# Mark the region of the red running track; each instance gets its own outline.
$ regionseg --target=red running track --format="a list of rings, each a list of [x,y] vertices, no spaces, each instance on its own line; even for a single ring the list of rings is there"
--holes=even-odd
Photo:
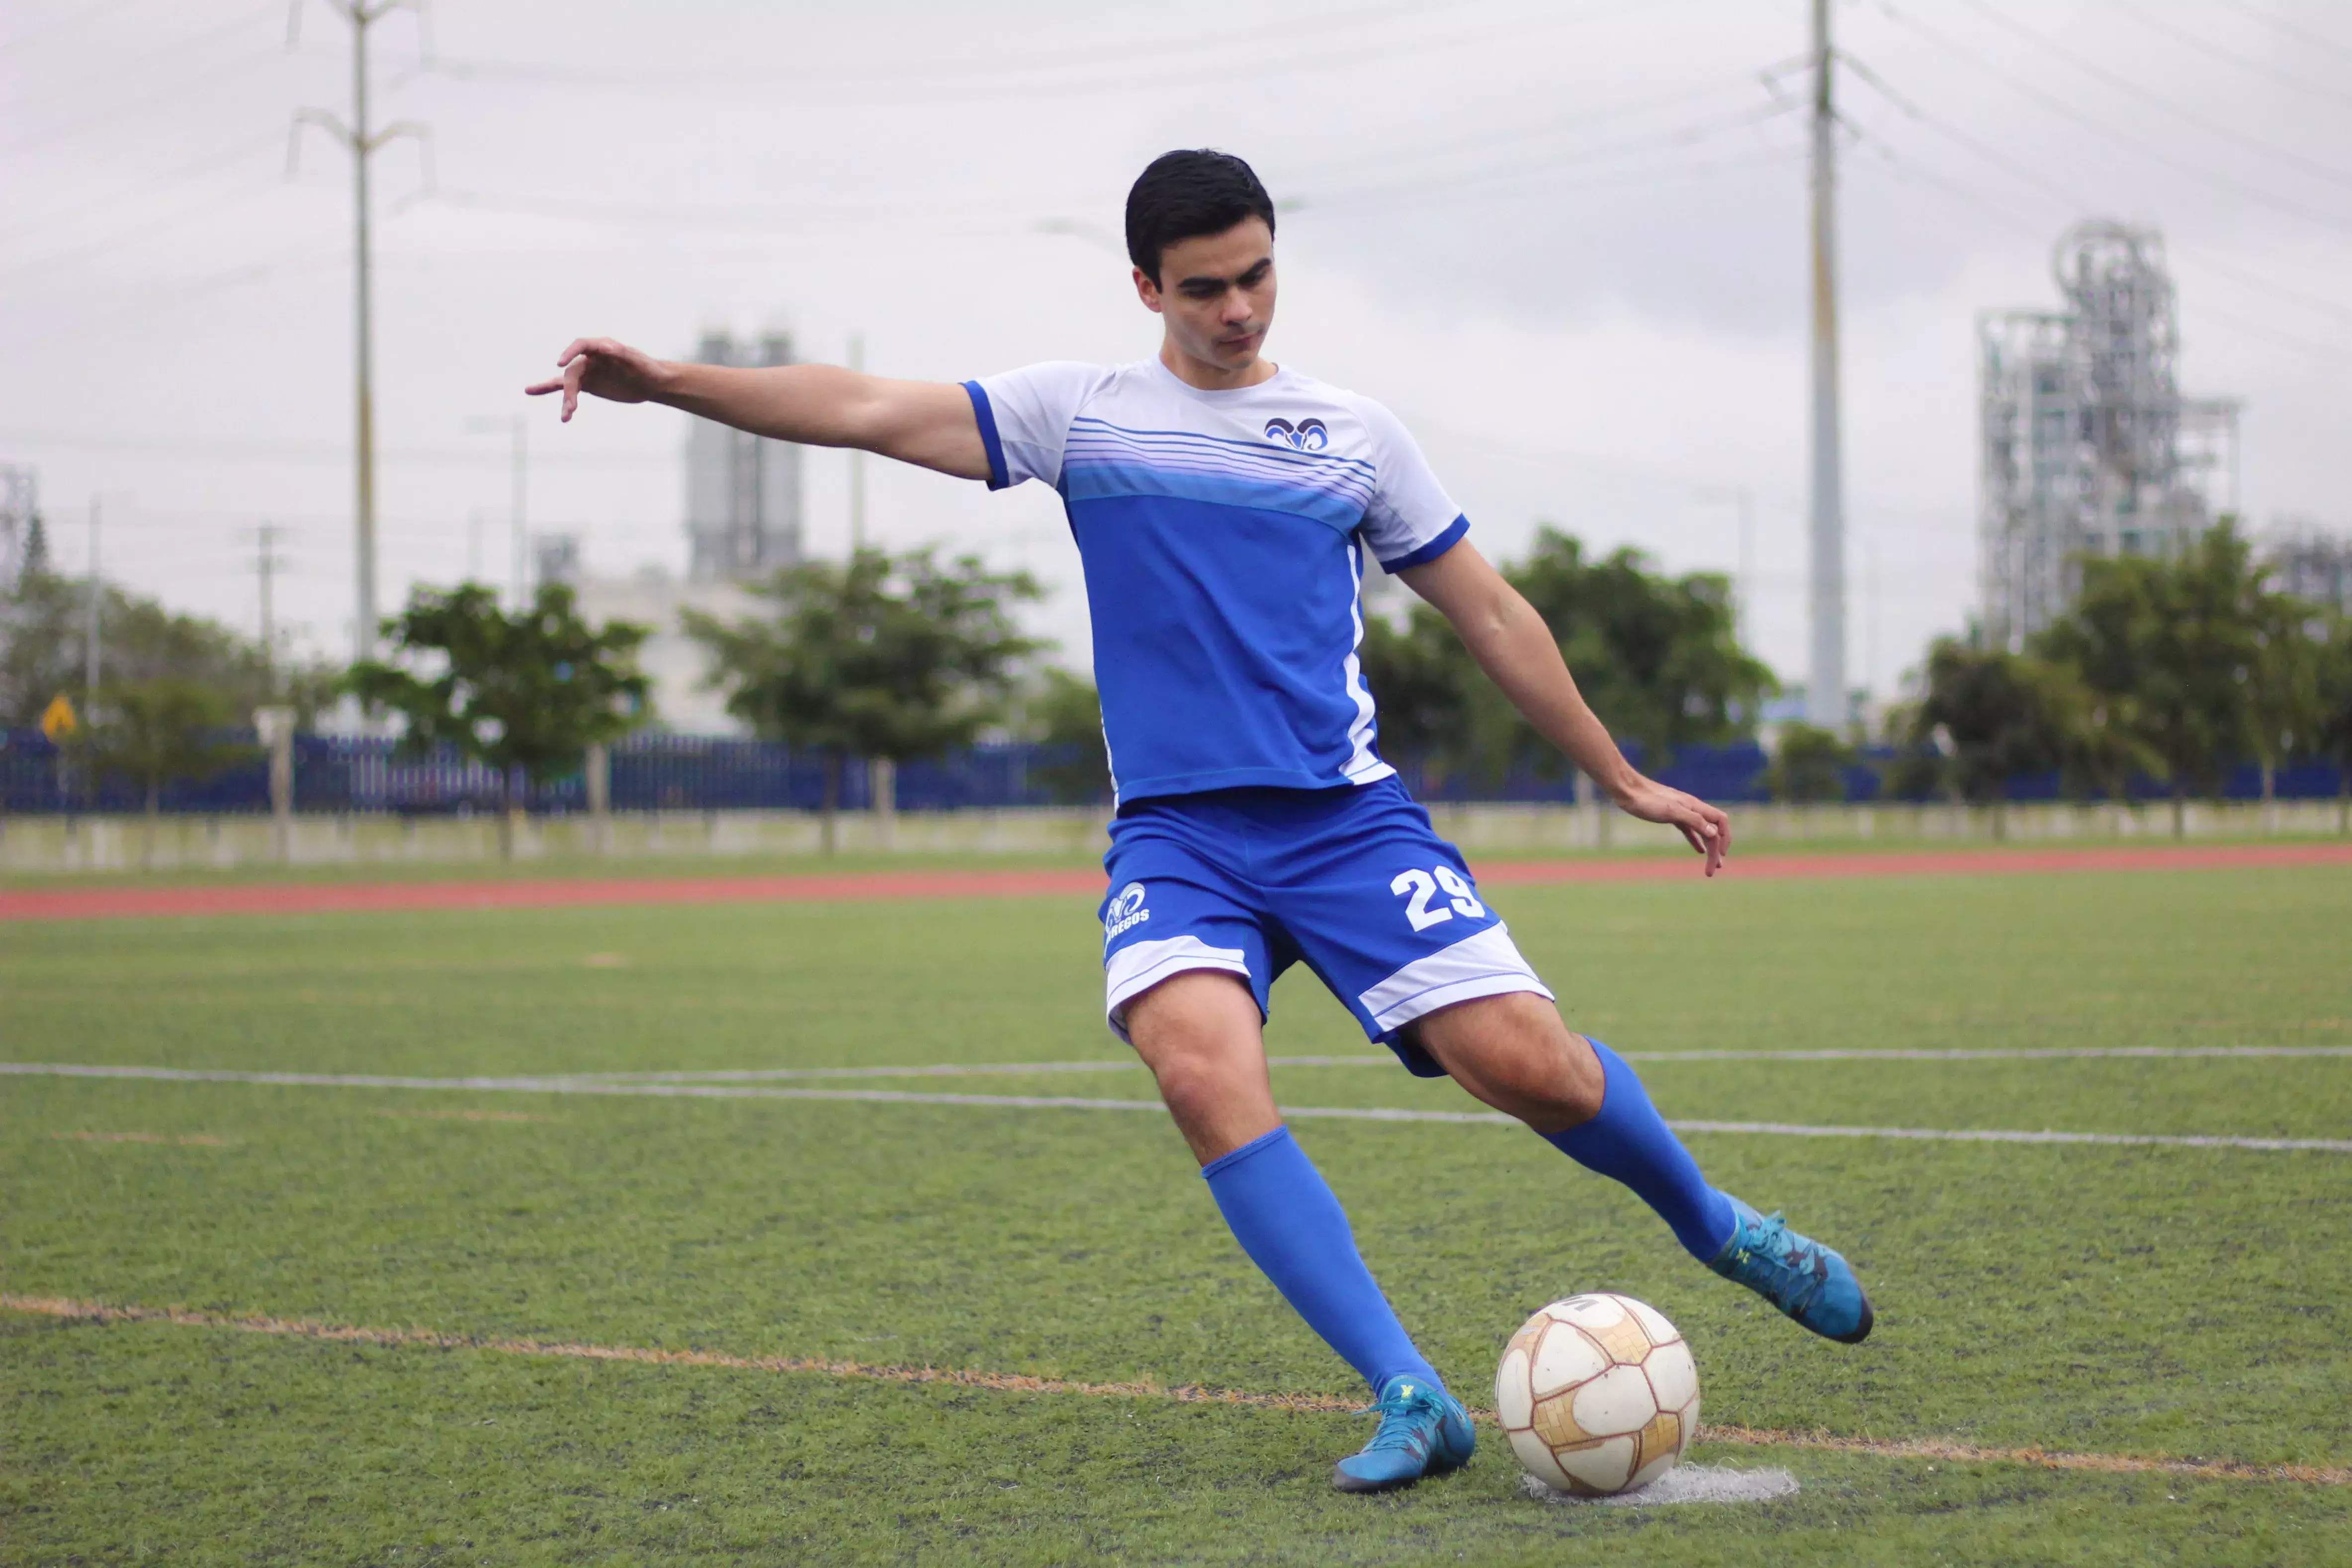
[[[0,890],[0,921],[457,910],[569,907],[1060,896],[1099,899],[1105,883],[1095,870],[912,870],[835,875],[245,885]],[[2352,865],[2352,844],[2299,844],[2262,846],[1758,855],[1734,861],[1722,873],[1728,881]],[[1623,859],[1482,863],[1476,875],[1488,885],[1646,882],[1698,879],[1696,861],[1647,857]]]

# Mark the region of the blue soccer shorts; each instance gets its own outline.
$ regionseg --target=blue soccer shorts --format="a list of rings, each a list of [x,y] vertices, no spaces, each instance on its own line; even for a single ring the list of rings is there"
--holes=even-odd
[[[1426,1014],[1473,998],[1520,991],[1552,996],[1518,952],[1503,921],[1485,906],[1459,851],[1436,836],[1426,814],[1392,776],[1366,785],[1318,790],[1253,788],[1148,799],[1127,807],[1111,824],[1104,919],[1107,1021],[1122,1040],[1127,1003],[1168,977],[1191,970],[1222,971],[1244,979],[1265,1016],[1273,981],[1302,961],[1354,1015],[1370,1039],[1387,1044],[1419,1076],[1444,1076],[1442,1068],[1402,1031]]]

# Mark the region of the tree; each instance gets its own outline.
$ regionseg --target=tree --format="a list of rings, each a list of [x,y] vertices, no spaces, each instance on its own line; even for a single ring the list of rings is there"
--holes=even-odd
[[[414,758],[445,745],[493,769],[500,781],[500,850],[510,855],[515,774],[539,784],[579,766],[587,747],[616,741],[647,718],[648,679],[635,668],[635,655],[647,628],[620,621],[592,628],[579,615],[569,585],[544,584],[529,607],[509,616],[489,587],[469,583],[446,592],[420,586],[401,616],[385,619],[383,633],[396,651],[392,661],[364,661],[351,668],[346,685],[373,713],[391,709],[405,720],[400,753]]]
[[[1025,697],[1022,729],[1028,738],[1062,753],[1060,758],[1036,767],[1031,772],[1057,805],[1091,805],[1109,800],[1112,790],[1107,743],[1103,734],[1098,693],[1091,680],[1049,665]]]
[[[2227,763],[2261,752],[2253,689],[2263,658],[2267,591],[2246,542],[2226,519],[2172,559],[2140,556],[2084,559],[2082,591],[2066,615],[2035,639],[2034,652],[2076,669],[2088,690],[2115,708],[2171,785],[2175,836],[2185,833],[2185,799],[2190,791],[2217,793]]]
[[[1490,786],[1499,784],[1527,745],[1515,715],[1482,675],[1449,624],[1433,606],[1415,601],[1402,630],[1379,616],[1368,617],[1359,653],[1365,681],[1377,699],[1380,747],[1391,761],[1418,766],[1422,794],[1433,795],[1449,774],[1463,773]]]
[[[339,691],[340,674],[323,664],[277,665],[275,669],[259,643],[210,619],[172,613],[159,603],[108,583],[100,587],[101,687],[116,687],[169,677],[194,681],[221,694],[234,726],[246,724],[254,708],[274,704],[292,706],[306,725]],[[70,693],[79,707],[89,708],[84,641],[88,582],[27,570],[9,596],[8,613],[0,615],[0,728],[30,728],[57,694]]]
[[[1718,574],[1690,574],[1677,578],[1653,572],[1643,552],[1624,546],[1600,562],[1587,562],[1580,542],[1545,525],[1527,560],[1504,572],[1549,625],[1587,698],[1617,735],[1644,747],[1644,765],[1654,772],[1685,744],[1723,744],[1748,732],[1760,700],[1778,688],[1770,668],[1738,644],[1729,579]]]
[[[110,774],[130,778],[143,788],[145,811],[152,822],[159,814],[163,785],[178,780],[201,781],[253,756],[253,747],[224,742],[218,731],[237,726],[242,719],[226,695],[215,688],[184,677],[163,676],[101,688],[69,745],[93,779]]]
[[[2310,752],[2332,761],[2338,773],[2339,833],[2352,832],[2352,616],[2338,615],[2326,623],[2326,635],[2315,649],[2315,722],[2311,733]]]
[[[1889,779],[1891,791],[1908,794],[1920,784],[1923,767],[1935,785],[1968,802],[1992,806],[1995,837],[2005,837],[2005,808],[2010,784],[2017,775],[2060,771],[2071,793],[2121,793],[2134,769],[2161,763],[2139,742],[2116,708],[2100,701],[2070,666],[1944,637],[1931,646],[1921,698],[1903,716],[1901,739],[1912,751]]]
[[[47,574],[49,571],[49,547],[44,517],[36,510],[29,519],[19,575],[20,581]]]
[[[904,763],[969,743],[1003,711],[1023,660],[1047,645],[1018,634],[1010,606],[1043,595],[1027,573],[992,574],[972,555],[941,565],[926,548],[898,555],[861,548],[847,563],[805,562],[781,571],[757,591],[774,606],[769,618],[743,617],[730,626],[701,612],[684,612],[680,623],[711,655],[710,685],[728,692],[727,710],[764,737],[821,751],[824,759],[824,833],[827,852],[835,848],[842,767],[851,755]]]
[[[1846,795],[1844,770],[1859,761],[1859,750],[1831,730],[1796,721],[1783,727],[1761,782],[1775,801],[1805,803],[1842,801]]]
[[[2250,720],[2261,780],[2261,798],[2266,805],[2274,799],[2276,769],[2294,756],[2313,752],[2315,732],[2323,721],[2321,679],[2326,626],[2319,607],[2295,596],[2260,589],[2253,604],[2257,651],[2250,670]]]
[[[1586,560],[1580,542],[1546,526],[1525,562],[1503,564],[1502,572],[1545,620],[1590,703],[1619,737],[1643,746],[1645,767],[1662,767],[1682,745],[1727,742],[1748,732],[1761,699],[1777,687],[1769,668],[1737,640],[1728,582],[1718,574],[1693,574],[1676,579],[1652,572],[1641,552],[1623,548],[1598,563]],[[1361,656],[1367,680],[1379,701],[1383,751],[1421,758],[1425,768],[1469,772],[1491,785],[1522,760],[1551,771],[1562,762],[1479,671],[1444,617],[1430,605],[1416,605],[1401,632],[1376,620],[1367,626]]]

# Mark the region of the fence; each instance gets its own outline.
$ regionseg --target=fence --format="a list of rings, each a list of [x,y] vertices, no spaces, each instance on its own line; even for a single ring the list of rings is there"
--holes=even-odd
[[[815,810],[823,804],[824,755],[761,741],[656,733],[635,735],[610,752],[610,805],[615,812]],[[416,816],[478,815],[496,810],[502,796],[495,772],[448,754],[410,760],[395,756],[394,742],[380,738],[299,735],[294,741],[294,807],[299,813]],[[1088,804],[1055,791],[1079,759],[1076,748],[1012,743],[980,746],[898,768],[895,804],[903,812],[931,812]],[[144,809],[144,786],[116,775],[91,780],[37,731],[0,731],[0,812],[130,814]],[[160,808],[173,815],[266,814],[269,808],[267,761],[249,731],[220,737],[243,750],[235,763],[207,779],[171,781],[160,793]],[[1494,782],[1463,775],[1433,776],[1407,759],[1399,764],[1419,796],[1431,803],[1564,803],[1575,798],[1571,770],[1518,766]],[[1750,742],[1719,748],[1685,747],[1656,775],[1665,783],[1723,804],[1762,802],[1766,752]],[[519,803],[542,817],[586,812],[585,779],[576,773],[518,792]],[[2279,769],[2274,794],[2284,799],[2332,798],[2344,785],[2338,769],[2322,763]],[[1878,748],[1844,773],[1849,801],[1880,800],[1880,767],[1895,754]],[[855,762],[841,771],[839,806],[849,811],[870,809],[868,771]],[[2059,800],[2061,782],[2054,773],[2011,780],[2009,798],[2022,803]],[[2229,772],[2221,798],[2249,801],[2261,795],[2259,769],[2245,764]],[[2154,781],[2140,781],[2130,793],[2135,799],[2159,799],[2168,792]]]

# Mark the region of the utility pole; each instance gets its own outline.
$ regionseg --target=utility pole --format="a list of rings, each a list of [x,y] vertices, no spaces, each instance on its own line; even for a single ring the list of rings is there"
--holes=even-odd
[[[273,591],[275,572],[287,563],[275,553],[275,547],[284,530],[266,521],[257,528],[257,554],[255,563],[257,581],[261,645],[265,662],[265,696],[273,701],[277,694],[276,668],[277,637]]]
[[[1835,269],[1833,52],[1830,34],[1830,0],[1811,0],[1811,29],[1815,78],[1811,153],[1811,363],[1810,538],[1811,654],[1806,702],[1808,721],[1825,729],[1843,730],[1846,717],[1843,503],[1840,439],[1839,355]]]
[[[100,574],[100,538],[101,500],[93,493],[89,507],[89,560],[86,609],[85,645],[85,705],[95,704],[100,672],[100,622],[102,595]]]
[[[849,512],[850,552],[853,558],[865,543],[866,501],[864,451],[852,447],[849,454]],[[850,337],[848,350],[848,369],[861,374],[864,370],[864,340],[862,332]]]
[[[1735,585],[1735,635],[1743,644],[1753,635],[1752,601],[1754,579],[1754,517],[1752,493],[1744,486],[1738,490],[1738,576]]]
[[[511,416],[483,416],[467,419],[465,428],[475,433],[509,432],[511,439],[510,491],[510,564],[515,608],[520,610],[530,603],[527,521],[527,417],[520,414]]]
[[[352,153],[354,177],[355,578],[354,659],[373,658],[378,618],[373,416],[372,387],[373,349],[370,165],[373,155],[392,140],[406,135],[419,140],[425,163],[426,187],[431,185],[430,130],[416,121],[398,121],[371,132],[368,108],[367,33],[370,26],[395,9],[415,9],[423,26],[423,0],[324,0],[352,27],[352,119],[349,125],[329,111],[306,108],[297,111],[289,142],[289,177],[295,172],[303,124],[320,126]],[[292,0],[288,45],[297,42],[303,0]]]

